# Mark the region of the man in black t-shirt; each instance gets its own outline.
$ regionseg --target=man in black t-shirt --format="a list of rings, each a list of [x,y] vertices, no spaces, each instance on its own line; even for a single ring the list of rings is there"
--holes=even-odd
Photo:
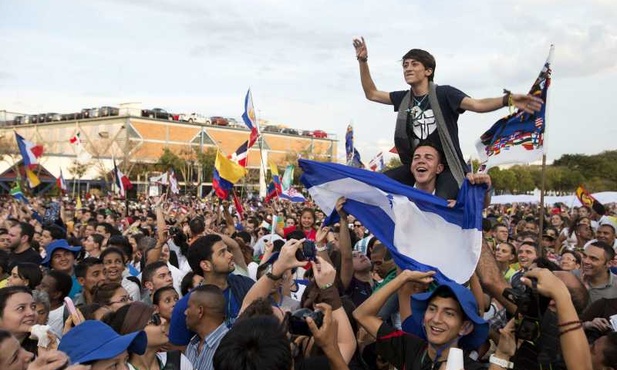
[[[361,82],[366,98],[373,101],[394,106],[394,110],[398,112],[404,109],[397,120],[397,127],[401,122],[405,125],[404,129],[397,129],[395,135],[395,144],[403,166],[386,172],[387,175],[403,183],[412,186],[414,182],[413,176],[409,170],[413,149],[420,143],[429,142],[442,151],[444,145],[441,141],[434,107],[430,106],[429,89],[434,77],[436,65],[435,58],[429,53],[420,49],[412,49],[403,56],[402,61],[405,82],[410,86],[410,90],[387,92],[378,90],[371,77],[367,62],[368,56],[366,44],[362,38],[353,40],[360,71]],[[458,135],[458,116],[466,110],[477,112],[490,112],[510,105],[530,113],[540,109],[543,101],[530,95],[512,94],[508,92],[505,96],[485,99],[474,99],[454,87],[445,85],[436,87],[436,97],[453,146],[455,158],[446,161],[448,166],[439,177],[437,187],[443,193],[447,194],[447,199],[455,199],[458,192],[458,184],[451,170],[453,166],[462,166],[464,173],[468,172],[461,150]],[[405,101],[409,102],[403,107],[399,106]],[[404,99],[408,93],[408,99]]]
[[[42,259],[39,253],[32,248],[30,244],[35,231],[33,226],[26,222],[21,222],[16,224],[9,229],[9,248],[10,252],[9,261],[9,267],[13,266],[18,263],[27,262],[34,263],[38,265]]]

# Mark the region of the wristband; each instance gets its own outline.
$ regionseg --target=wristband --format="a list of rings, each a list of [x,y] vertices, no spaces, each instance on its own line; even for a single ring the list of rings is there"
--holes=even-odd
[[[507,360],[496,357],[494,354],[490,356],[489,361],[492,364],[494,364],[506,369],[513,369],[514,365],[513,363]]]
[[[357,59],[359,62],[366,63],[368,59],[367,55],[366,57],[363,57],[357,56]]]
[[[502,99],[502,103],[503,107],[509,106],[511,102],[510,100],[511,96],[511,91],[507,90],[508,89],[503,89],[503,93],[505,94]]]
[[[328,250],[327,245],[325,245],[321,247],[316,247],[316,251],[319,252],[326,252]]]
[[[325,290],[333,286],[333,284],[332,283],[328,283],[324,285],[319,287],[321,290]]]

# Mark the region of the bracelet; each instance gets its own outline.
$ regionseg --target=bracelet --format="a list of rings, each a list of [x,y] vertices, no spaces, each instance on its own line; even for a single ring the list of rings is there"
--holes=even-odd
[[[365,63],[367,62],[368,58],[367,56],[363,57],[357,56],[357,60],[360,62]]]
[[[319,287],[321,290],[325,290],[333,286],[333,283],[328,283],[324,285]]]
[[[581,324],[580,324],[576,326],[563,331],[559,333],[559,336],[561,336],[569,332],[580,329],[584,326]]]
[[[316,251],[319,252],[326,252],[328,249],[327,245],[323,245],[325,246],[317,247],[316,246]]]
[[[568,326],[574,324],[582,324],[582,321],[580,320],[576,320],[574,321],[567,322],[560,324],[558,324],[558,327],[563,327]]]
[[[505,94],[502,99],[502,103],[503,107],[505,107],[511,105],[511,91],[507,90],[508,89],[503,89],[503,93]]]

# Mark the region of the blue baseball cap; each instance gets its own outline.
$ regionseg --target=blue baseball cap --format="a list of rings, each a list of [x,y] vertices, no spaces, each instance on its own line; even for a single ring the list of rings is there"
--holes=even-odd
[[[147,337],[145,331],[140,331],[124,335],[120,335],[114,331],[111,327],[97,320],[88,320],[78,325],[63,336],[57,350],[64,352],[69,356],[71,364],[83,364],[94,361],[111,359],[119,355],[125,351],[141,355],[145,353],[147,342]]]
[[[45,258],[41,263],[42,266],[48,267],[52,257],[53,253],[58,249],[63,249],[67,250],[76,254],[81,251],[81,247],[77,246],[70,246],[66,239],[58,239],[51,242],[46,248],[46,254]]]
[[[423,326],[423,319],[430,300],[440,290],[447,289],[451,291],[460,305],[468,320],[472,321],[474,328],[470,333],[460,338],[458,344],[461,349],[472,350],[477,348],[484,343],[488,336],[489,330],[489,326],[488,322],[479,316],[477,303],[471,291],[461,285],[454,282],[447,282],[440,285],[431,292],[416,294],[411,297],[411,301],[412,315],[406,319],[402,324],[403,331],[417,336],[427,341],[426,333]]]

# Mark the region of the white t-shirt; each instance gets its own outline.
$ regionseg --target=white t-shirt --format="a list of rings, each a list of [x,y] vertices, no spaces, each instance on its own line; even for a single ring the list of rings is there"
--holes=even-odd
[[[194,368],[192,364],[188,358],[183,354],[181,352],[180,370],[193,370]],[[156,355],[162,365],[166,365],[167,361],[167,353],[165,352],[160,352]],[[133,366],[133,365],[129,363],[127,367],[131,370],[139,370]]]

